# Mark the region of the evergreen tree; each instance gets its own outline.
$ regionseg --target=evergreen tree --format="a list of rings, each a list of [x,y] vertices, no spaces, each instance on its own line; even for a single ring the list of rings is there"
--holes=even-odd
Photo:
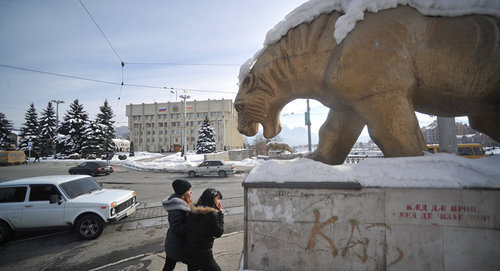
[[[39,121],[40,127],[39,141],[40,153],[41,156],[50,156],[53,152],[55,136],[56,136],[56,122],[55,111],[53,107],[51,102],[48,102],[47,109],[43,110],[42,115]]]
[[[113,141],[115,130],[114,125],[115,121],[113,121],[114,115],[112,109],[108,103],[105,99],[104,105],[100,107],[100,113],[97,114],[96,122],[100,127],[102,131],[102,136],[99,144],[103,153],[100,154],[110,154],[111,156],[115,153],[116,149],[116,145]]]
[[[198,154],[203,153],[211,153],[215,152],[216,148],[216,146],[215,133],[214,128],[210,127],[210,124],[208,118],[206,117],[200,129],[198,129],[198,139],[196,147],[196,150]]]
[[[57,137],[57,148],[59,153],[64,155],[68,155],[76,153],[80,154],[82,149],[83,143],[85,139],[84,129],[88,121],[88,113],[84,110],[83,106],[79,103],[78,99],[75,99],[66,113],[61,124],[59,128],[59,134]]]
[[[15,145],[15,140],[11,137],[10,136],[12,132],[13,126],[11,121],[6,119],[4,113],[0,113],[0,150],[12,150]]]
[[[98,158],[101,152],[101,148],[100,144],[103,133],[101,125],[99,125],[94,121],[89,121],[84,127],[84,140],[82,146],[82,156],[86,158],[91,154],[95,154]]]
[[[131,141],[130,144],[130,150],[129,157],[131,157],[135,156],[135,153],[133,141]]]
[[[31,103],[30,106],[25,115],[25,122],[21,128],[20,138],[21,137],[18,149],[25,151],[27,154],[29,149],[28,146],[28,142],[33,141],[32,152],[37,152],[39,147],[38,146],[38,137],[39,133],[38,116],[35,107],[33,103]]]

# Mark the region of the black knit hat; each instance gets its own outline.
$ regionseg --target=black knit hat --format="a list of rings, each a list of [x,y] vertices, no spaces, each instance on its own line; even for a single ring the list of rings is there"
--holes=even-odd
[[[176,194],[182,195],[192,187],[190,183],[188,181],[180,179],[176,179],[172,184],[172,186]]]

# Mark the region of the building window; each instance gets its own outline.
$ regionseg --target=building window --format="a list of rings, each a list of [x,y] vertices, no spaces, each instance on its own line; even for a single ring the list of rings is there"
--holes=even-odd
[[[218,120],[218,125],[223,125],[223,120]]]
[[[217,112],[211,112],[210,115],[211,118],[216,118],[217,116]]]
[[[163,123],[159,123],[159,127],[163,127]]]
[[[146,126],[147,128],[151,128],[151,123],[147,123]]]
[[[221,118],[223,117],[223,113],[222,112],[218,112],[218,117]]]

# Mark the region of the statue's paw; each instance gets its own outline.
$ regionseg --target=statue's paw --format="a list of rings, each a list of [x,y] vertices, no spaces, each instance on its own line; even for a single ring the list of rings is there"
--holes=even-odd
[[[309,152],[311,153],[306,153],[302,155],[303,158],[307,158],[312,160],[319,161],[319,155],[315,152]]]

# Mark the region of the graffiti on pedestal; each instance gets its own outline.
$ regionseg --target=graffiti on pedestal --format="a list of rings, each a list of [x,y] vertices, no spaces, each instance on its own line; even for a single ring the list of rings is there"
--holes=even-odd
[[[320,224],[320,214],[319,210],[315,210],[315,220],[311,236],[308,241],[307,250],[311,250],[314,249],[318,235],[326,240],[329,244],[331,248],[333,257],[338,256],[340,250],[341,257],[345,257],[348,253],[352,253],[358,257],[365,264],[369,258],[370,254],[368,250],[368,246],[370,239],[366,237],[365,231],[369,230],[372,228],[384,228],[390,231],[391,227],[384,223],[371,224],[363,227],[356,219],[350,219],[351,228],[349,237],[347,241],[343,246],[338,243],[336,247],[335,241],[328,235],[321,231],[321,229],[330,224],[334,224],[339,220],[338,216],[333,216]],[[395,249],[398,253],[398,257],[388,265],[388,267],[401,261],[404,257],[404,253],[400,248],[396,247]]]

